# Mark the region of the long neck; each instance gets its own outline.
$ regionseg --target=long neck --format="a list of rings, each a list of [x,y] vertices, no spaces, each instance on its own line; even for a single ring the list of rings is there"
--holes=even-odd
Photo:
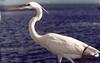
[[[29,31],[32,38],[32,40],[33,38],[35,42],[36,40],[37,42],[38,38],[42,37],[36,32],[35,27],[35,23],[41,19],[42,15],[42,13],[43,13],[41,8],[36,8],[37,13],[36,16],[31,19],[29,23]]]

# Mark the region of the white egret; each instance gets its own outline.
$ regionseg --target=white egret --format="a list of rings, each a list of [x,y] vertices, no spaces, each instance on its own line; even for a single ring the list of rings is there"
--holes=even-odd
[[[15,8],[10,9],[12,10],[28,8],[29,9],[31,8],[36,9],[36,13],[37,13],[35,17],[32,18],[29,22],[29,31],[32,38],[36,43],[40,44],[40,45],[48,50],[54,54],[58,56],[58,62],[61,63],[63,57],[67,59],[72,63],[76,63],[73,61],[73,59],[80,58],[84,56],[88,56],[99,57],[99,55],[100,51],[95,48],[84,43],[83,42],[68,36],[66,36],[54,33],[49,33],[44,35],[40,35],[36,32],[35,27],[36,22],[37,22],[42,18],[43,12],[43,7],[39,4],[35,2],[31,2],[28,4],[20,5]]]

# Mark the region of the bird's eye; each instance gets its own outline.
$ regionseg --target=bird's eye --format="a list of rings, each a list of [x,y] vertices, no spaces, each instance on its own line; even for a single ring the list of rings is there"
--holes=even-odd
[[[21,6],[30,6],[30,4],[24,4]]]
[[[30,4],[27,4],[27,6],[30,6]]]

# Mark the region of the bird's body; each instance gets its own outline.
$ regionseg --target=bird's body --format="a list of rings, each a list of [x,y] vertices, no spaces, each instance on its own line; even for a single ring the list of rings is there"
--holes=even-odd
[[[68,37],[61,35],[53,33],[48,33],[50,34],[47,34],[42,37],[41,36],[41,40],[43,43],[41,45],[46,48],[47,48],[47,50],[51,51],[53,54],[58,55],[62,58],[63,57],[71,59],[80,58],[82,54],[81,52],[84,50],[84,47],[78,43],[76,43],[76,41],[79,42],[81,42],[77,40],[70,37]],[[88,46],[87,45],[83,43],[84,46]],[[46,43],[45,44],[45,42],[46,42]],[[73,46],[75,47],[72,47]],[[82,48],[79,48],[80,47]]]
[[[70,54],[77,54],[77,55],[80,55],[79,57],[81,57],[81,51],[83,51],[84,50],[84,47],[87,47],[88,45],[84,44],[84,43],[81,43],[82,45],[80,45],[80,41],[73,38],[72,37],[68,37],[68,36],[67,37],[59,34],[56,34],[56,33],[48,33],[48,34],[44,35],[40,38],[40,41],[38,41],[39,42],[42,41],[42,44],[41,44],[43,47],[46,47],[48,50],[50,50],[52,53],[54,53],[54,54],[59,54],[64,56],[63,54],[67,55],[66,54],[69,54],[70,55]],[[72,46],[75,46],[75,47],[72,47]],[[78,47],[81,47],[80,49]],[[70,52],[70,51],[73,51],[73,52]],[[64,53],[62,54],[62,53]],[[76,42],[77,42],[77,43]],[[52,46],[52,47],[51,47]],[[78,53],[77,53],[78,52]],[[73,58],[73,57],[72,58]]]
[[[25,6],[29,6],[31,7],[26,7],[24,8],[28,8],[32,7],[30,8],[35,8],[37,12],[36,16],[31,19],[29,23],[29,31],[32,38],[35,42],[39,44],[43,47],[47,49],[49,51],[58,56],[58,62],[61,63],[62,59],[62,57],[66,58],[67,59],[71,62],[74,63],[73,59],[77,58],[81,58],[84,50],[84,55],[90,55],[95,57],[99,57],[99,55],[100,51],[90,46],[89,46],[81,41],[78,40],[71,37],[58,34],[54,33],[50,33],[43,35],[36,34],[38,33],[35,31],[35,23],[41,19],[42,17],[43,11],[42,13],[43,9],[42,11],[42,6],[39,4],[35,2],[31,2],[27,5]],[[85,51],[84,49],[87,47],[87,48]]]
[[[39,39],[39,40],[35,42],[41,45],[41,46],[45,48],[52,53],[58,56],[59,59],[59,56],[62,60],[62,57],[66,58],[74,63],[72,60],[72,59],[81,58],[82,54],[83,50],[84,52],[85,47],[88,47],[88,45],[84,43],[83,42],[78,40],[71,37],[65,36],[59,34],[53,33],[47,33],[49,34],[42,35]],[[92,49],[94,50],[100,52],[96,49]],[[89,47],[91,47],[90,45]]]

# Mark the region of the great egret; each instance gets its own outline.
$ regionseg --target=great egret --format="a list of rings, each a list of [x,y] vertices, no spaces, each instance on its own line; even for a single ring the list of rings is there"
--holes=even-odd
[[[80,58],[84,56],[88,56],[99,57],[99,55],[100,51],[95,48],[84,43],[83,42],[68,36],[64,36],[59,34],[54,33],[50,33],[43,35],[39,35],[35,30],[35,26],[36,22],[37,22],[42,18],[43,12],[43,7],[39,4],[35,2],[30,2],[30,3],[22,5],[16,6],[16,8],[9,9],[10,11],[13,10],[22,9],[26,8],[31,9],[33,8],[36,9],[37,14],[36,15],[36,16],[32,18],[29,22],[29,31],[32,38],[36,43],[40,44],[40,45],[48,50],[54,54],[58,56],[58,62],[61,63],[63,57],[67,59],[72,63],[76,63],[73,61],[73,59],[78,58]]]

